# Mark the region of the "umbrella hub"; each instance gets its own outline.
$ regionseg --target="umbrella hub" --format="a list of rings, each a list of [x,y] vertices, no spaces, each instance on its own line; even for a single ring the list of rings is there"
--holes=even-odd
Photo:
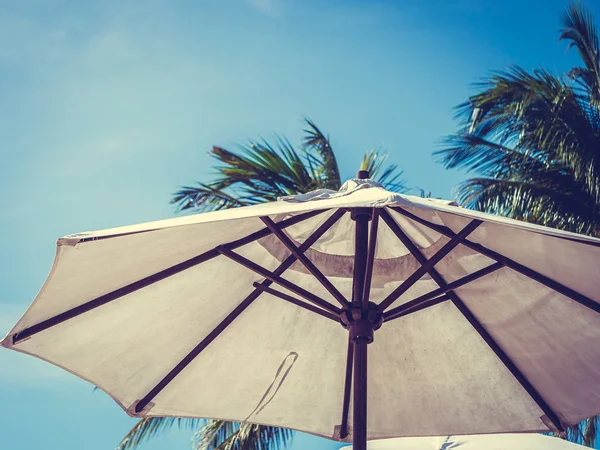
[[[383,315],[379,312],[376,303],[369,302],[366,312],[361,306],[353,306],[347,309],[344,309],[340,315],[340,321],[343,327],[349,330],[349,338],[351,342],[355,342],[359,340],[364,340],[368,343],[373,342],[374,331],[380,328],[383,322]]]

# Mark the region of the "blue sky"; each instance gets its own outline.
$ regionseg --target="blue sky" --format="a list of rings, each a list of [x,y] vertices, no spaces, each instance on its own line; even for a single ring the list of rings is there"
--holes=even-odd
[[[3,155],[0,177],[0,240],[2,259],[0,274],[0,334],[6,332],[25,309],[45,279],[53,259],[55,239],[69,233],[173,217],[170,195],[180,185],[211,178],[208,151],[214,143],[228,148],[252,138],[281,133],[298,143],[304,115],[313,118],[331,137],[345,177],[353,176],[365,150],[381,147],[404,170],[407,184],[445,198],[466,174],[446,171],[431,157],[441,138],[455,129],[452,108],[473,92],[469,85],[491,71],[514,64],[564,71],[577,59],[557,42],[558,14],[567,2],[552,0],[427,0],[382,1],[334,0],[147,0],[143,1],[0,0],[0,147]],[[107,396],[59,369],[13,352],[0,351],[0,448],[97,450],[112,449],[133,423]],[[141,447],[145,450],[190,449],[191,431],[173,432]],[[338,449],[340,444],[298,434],[292,449]]]

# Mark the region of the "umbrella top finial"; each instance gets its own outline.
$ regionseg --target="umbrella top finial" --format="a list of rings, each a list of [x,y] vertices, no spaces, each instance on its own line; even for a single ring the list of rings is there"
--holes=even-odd
[[[370,176],[369,171],[365,170],[359,170],[357,173],[357,178],[360,179],[369,179]]]

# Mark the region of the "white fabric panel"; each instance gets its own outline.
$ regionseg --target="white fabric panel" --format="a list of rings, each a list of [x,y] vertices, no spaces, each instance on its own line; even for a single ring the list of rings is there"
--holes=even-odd
[[[448,283],[455,281],[495,263],[496,261],[484,255],[470,251],[466,246],[459,244],[456,248],[451,251],[448,255],[435,265],[435,269],[443,276],[444,280]]]
[[[150,410],[151,415],[197,416],[200,411],[203,416],[234,420],[244,420],[304,430],[329,437],[333,435],[334,426],[341,420],[346,355],[348,335],[339,324],[267,294],[263,294],[179,375],[154,401],[156,405]],[[287,377],[282,376],[289,367]]]
[[[560,283],[600,303],[600,278],[597,274],[600,258],[600,246],[596,246],[534,232],[529,232],[519,228],[509,227],[494,223],[484,223],[473,232],[469,239],[499,253]],[[456,231],[469,221],[465,218],[439,213],[443,220],[451,228]]]
[[[456,290],[459,295],[503,349],[537,389],[554,411],[574,424],[596,413],[600,402],[600,345],[600,315],[577,303],[538,284],[506,268]]]
[[[446,302],[384,324],[375,334],[375,341],[369,347],[368,431],[370,439],[397,436],[417,436],[456,433],[491,433],[503,430],[526,431],[547,429],[540,419],[543,413],[452,303]]]
[[[403,295],[394,302],[393,302],[389,308],[394,308],[414,299],[430,292],[439,287],[427,274],[426,275],[409,288]],[[379,303],[381,301],[397,287],[402,283],[387,283],[383,289],[371,289],[371,297],[375,303]]]
[[[89,380],[110,394],[125,408],[144,395],[207,335],[252,289],[252,283],[261,277],[221,256],[210,261],[98,308],[51,328],[24,341],[16,346],[18,350],[41,356]],[[225,285],[214,282],[225,273],[231,278]]]
[[[225,223],[207,223],[190,227],[169,228],[156,231],[70,245],[59,245],[54,263],[49,277],[24,318],[18,323],[13,332],[20,330],[112,291],[208,251],[221,243],[225,243],[247,235],[265,227],[259,219],[252,218],[244,221],[236,220]]]
[[[394,220],[400,227],[411,239],[416,246],[422,249],[426,249],[437,243],[446,237],[429,228],[410,219],[391,209],[387,209],[387,210]],[[391,239],[399,240],[391,230],[389,235]],[[383,223],[383,228],[388,228],[387,224]]]
[[[446,225],[441,218],[449,215],[462,217],[466,219],[466,223],[474,218],[489,223],[504,225],[508,227],[540,234],[547,236],[551,236],[560,237],[579,242],[587,242],[596,245],[600,245],[600,238],[593,237],[547,227],[492,214],[485,213],[456,206],[446,201],[433,199],[423,199],[411,196],[400,196],[403,198],[397,200],[395,204],[387,204],[384,206],[393,206],[400,207],[422,218],[439,225]]]
[[[439,450],[454,449],[463,450],[584,450],[588,448],[559,438],[532,433],[530,434],[501,434],[457,436],[419,437],[411,438],[399,438],[369,441],[367,445],[368,450]],[[346,446],[339,450],[351,450],[352,446]]]

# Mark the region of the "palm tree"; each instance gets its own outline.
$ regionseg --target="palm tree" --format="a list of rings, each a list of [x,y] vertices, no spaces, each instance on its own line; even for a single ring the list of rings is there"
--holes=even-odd
[[[478,93],[457,107],[457,117],[460,122],[459,132],[448,137],[443,148],[435,153],[446,168],[462,168],[475,175],[458,186],[457,197],[464,206],[557,228],[596,236],[600,236],[600,51],[598,35],[591,12],[578,2],[570,5],[560,16],[560,40],[566,41],[569,48],[576,48],[582,64],[563,75],[556,75],[542,69],[529,72],[519,67],[495,73],[476,85]],[[571,428],[563,437],[591,446],[595,444],[599,417],[594,417]]]
[[[457,192],[458,200],[465,206],[567,230],[599,236],[600,227],[600,53],[597,31],[590,11],[578,3],[574,3],[563,12],[560,19],[562,27],[560,38],[578,51],[582,64],[561,77],[542,69],[529,72],[519,67],[495,73],[477,85],[479,92],[457,108],[457,117],[462,125],[459,132],[448,137],[444,148],[436,153],[446,168],[464,168],[477,175],[459,185]]]
[[[341,185],[340,173],[337,161],[329,140],[312,121],[306,119],[305,137],[300,149],[295,149],[286,138],[276,137],[275,147],[265,140],[253,142],[241,147],[240,152],[233,152],[217,146],[213,147],[210,155],[218,161],[216,179],[207,184],[199,183],[195,186],[185,186],[173,195],[172,203],[176,204],[179,210],[214,210],[251,205],[268,201],[275,201],[278,197],[303,193],[322,188],[338,190]],[[386,164],[387,156],[376,151],[369,151],[364,156],[361,167],[371,172],[372,176],[391,190],[401,191],[405,189],[398,166]]]
[[[274,146],[265,140],[253,142],[241,147],[240,151],[234,152],[215,146],[210,153],[217,161],[215,179],[208,183],[198,183],[194,186],[184,186],[173,195],[172,202],[181,211],[206,211],[251,205],[274,200],[281,196],[303,193],[322,188],[337,190],[341,185],[340,170],[329,139],[311,120],[305,119],[306,126],[304,139],[300,148],[295,149],[286,138],[276,137]],[[153,417],[141,419],[122,440],[116,450],[130,450],[136,448],[141,442],[175,426],[198,429],[193,440],[196,450],[272,450],[285,447],[290,441],[293,434],[291,430],[261,425],[233,423],[220,420],[209,420]],[[387,163],[387,155],[373,150],[365,154],[360,168],[369,171],[372,178],[380,182],[389,190],[400,192],[406,190],[397,166]]]

